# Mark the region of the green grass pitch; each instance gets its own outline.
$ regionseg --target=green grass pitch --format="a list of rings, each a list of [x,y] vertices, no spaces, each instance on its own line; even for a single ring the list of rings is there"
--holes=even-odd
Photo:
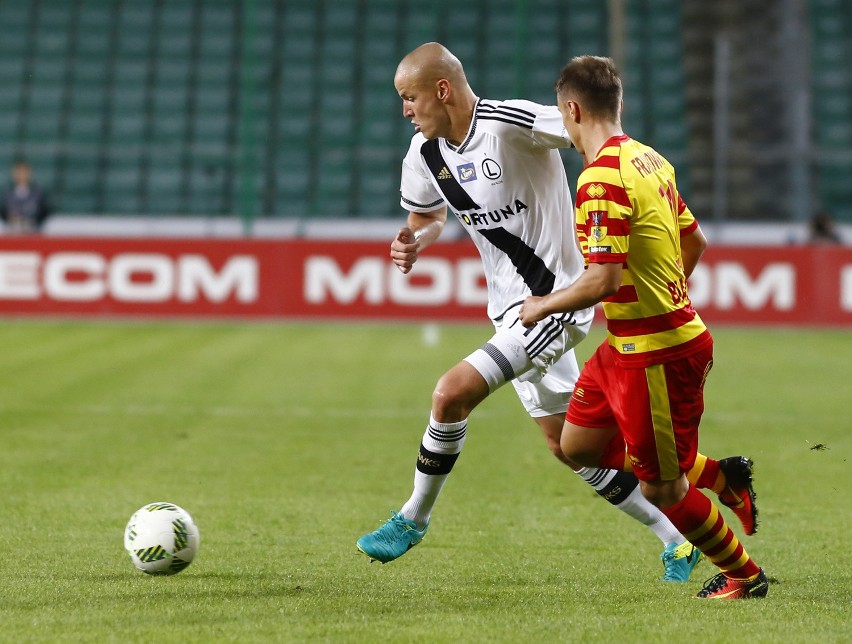
[[[399,561],[380,566],[355,553],[355,538],[378,525],[407,498],[434,383],[442,372],[489,337],[488,326],[240,324],[57,322],[10,320],[0,322],[0,491],[0,641],[148,642],[231,641],[609,642],[844,641],[850,636],[852,569],[850,553],[852,335],[847,332],[716,328],[716,363],[707,385],[707,409],[702,427],[702,452],[721,457],[743,453],[755,458],[762,523],[759,533],[742,541],[773,581],[764,602],[702,602],[692,597],[715,569],[703,562],[686,585],[661,584],[660,544],[652,534],[597,498],[588,486],[553,458],[509,387],[496,393],[472,415],[465,449],[438,503],[427,539]],[[134,510],[146,503],[166,499],[190,510],[202,531],[201,552],[187,571],[170,578],[144,576],[133,567],[122,546],[123,527]],[[598,328],[578,351],[585,360],[602,336]]]

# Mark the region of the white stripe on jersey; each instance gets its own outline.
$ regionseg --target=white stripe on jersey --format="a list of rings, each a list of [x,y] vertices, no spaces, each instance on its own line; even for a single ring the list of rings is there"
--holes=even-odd
[[[564,288],[578,278],[583,269],[583,262],[575,240],[573,207],[563,164],[557,148],[569,146],[558,108],[521,100],[478,100],[467,136],[458,149],[443,139],[424,148],[427,139],[420,133],[415,135],[403,163],[401,187],[401,207],[412,212],[427,212],[446,202],[478,247],[483,262],[489,293],[488,315],[494,320],[535,290]],[[428,147],[432,156],[431,170],[423,155]],[[437,163],[434,157],[436,149],[440,156]]]

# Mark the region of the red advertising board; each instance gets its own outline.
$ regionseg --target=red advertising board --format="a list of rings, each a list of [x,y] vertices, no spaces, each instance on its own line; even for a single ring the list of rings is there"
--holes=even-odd
[[[426,320],[484,321],[487,290],[476,250],[469,242],[440,243],[429,248],[409,275],[403,275],[388,261],[388,242],[269,239],[109,239],[38,237],[8,237],[0,239],[0,315],[99,315],[112,316]],[[841,325],[852,324],[852,248],[820,246],[750,247],[710,247],[690,282],[690,296],[704,319],[711,323]]]

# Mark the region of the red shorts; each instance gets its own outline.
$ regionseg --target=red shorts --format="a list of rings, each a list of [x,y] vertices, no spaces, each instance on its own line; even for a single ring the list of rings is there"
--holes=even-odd
[[[692,468],[697,452],[699,423],[704,409],[703,394],[704,383],[712,365],[712,344],[691,355],[665,363],[641,367],[624,368],[616,364],[613,350],[605,341],[585,364],[572,396],[566,418],[569,423],[590,428],[618,427],[624,440],[628,457],[638,478],[644,480],[673,480]]]

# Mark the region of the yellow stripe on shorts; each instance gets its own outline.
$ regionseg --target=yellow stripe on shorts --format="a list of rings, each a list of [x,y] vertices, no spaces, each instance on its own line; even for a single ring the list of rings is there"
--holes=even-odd
[[[661,480],[674,480],[680,476],[680,470],[674,434],[664,369],[664,364],[647,366],[645,370],[648,387],[651,413]]]

